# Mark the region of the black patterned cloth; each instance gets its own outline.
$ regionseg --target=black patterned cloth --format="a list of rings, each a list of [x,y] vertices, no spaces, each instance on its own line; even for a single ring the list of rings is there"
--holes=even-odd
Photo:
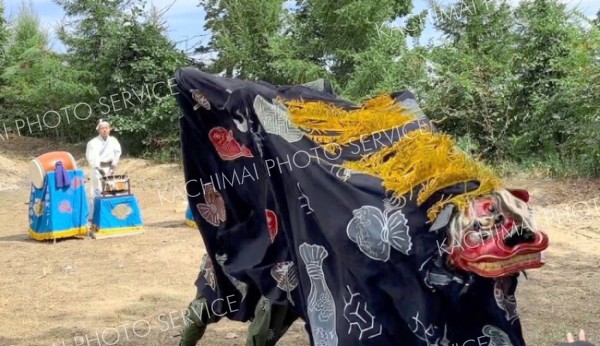
[[[287,304],[304,320],[313,345],[438,345],[443,346],[524,345],[514,295],[518,277],[494,280],[452,271],[445,266],[445,253],[440,246],[446,237],[444,230],[432,231],[426,215],[427,208],[438,198],[477,187],[477,181],[446,189],[419,207],[409,194],[399,198],[384,189],[380,178],[344,169],[341,165],[399,140],[409,132],[430,125],[410,92],[393,93],[392,98],[414,111],[416,120],[398,129],[369,135],[335,155],[325,151],[290,120],[286,107],[277,100],[320,100],[344,109],[360,107],[333,94],[329,81],[322,81],[304,85],[283,86],[219,77],[187,66],[175,72],[176,96],[181,109],[180,126],[184,169],[188,198],[207,250],[196,285],[199,291],[210,303],[210,311],[241,322],[251,319],[257,302],[264,295],[274,304]]]

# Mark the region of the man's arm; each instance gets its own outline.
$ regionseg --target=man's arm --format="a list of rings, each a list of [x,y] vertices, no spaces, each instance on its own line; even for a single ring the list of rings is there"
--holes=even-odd
[[[86,159],[88,163],[89,166],[93,169],[94,169],[99,166],[99,161],[98,152],[95,147],[92,140],[87,143],[86,152]]]
[[[116,167],[119,162],[122,151],[119,141],[115,138],[113,136],[114,150],[114,156],[112,166],[115,167]]]

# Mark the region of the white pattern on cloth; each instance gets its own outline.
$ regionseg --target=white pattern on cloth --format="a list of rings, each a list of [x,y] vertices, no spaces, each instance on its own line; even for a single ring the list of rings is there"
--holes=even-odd
[[[291,143],[296,142],[302,139],[305,134],[291,122],[289,114],[286,108],[280,102],[274,101],[271,103],[259,95],[257,95],[253,104],[254,110],[261,123],[267,132],[281,136],[287,141]]]
[[[404,254],[408,255],[412,245],[406,218],[401,210],[389,209],[384,212],[373,206],[364,206],[353,211],[354,216],[347,225],[347,234],[350,240],[356,243],[361,251],[370,258],[380,261],[388,261],[390,257],[392,247]]]
[[[483,335],[489,337],[490,339],[488,346],[512,346],[510,339],[506,333],[494,326],[490,325],[485,325],[482,329]]]
[[[326,282],[323,270],[323,261],[328,255],[327,250],[322,246],[315,244],[311,245],[304,243],[299,246],[299,252],[304,264],[311,283],[311,287],[307,303],[308,318],[310,323],[312,335],[315,345],[320,346],[338,346],[338,337],[336,331],[336,311],[335,302]]]
[[[353,327],[356,327],[359,333],[359,340],[362,340],[363,336],[365,336],[369,339],[382,335],[382,325],[376,322],[375,316],[369,312],[367,303],[360,299],[360,293],[353,293],[349,286],[345,286],[350,294],[348,301],[344,296],[344,318],[348,321],[349,325],[348,334],[351,334]]]
[[[291,292],[298,286],[298,275],[296,267],[294,262],[288,261],[277,263],[271,270],[271,276],[275,279],[277,283],[277,287],[287,293],[287,299],[291,302],[292,306],[296,306],[291,296]]]
[[[518,313],[516,300],[514,295],[507,294],[508,288],[510,281],[506,279],[497,279],[494,285],[494,297],[497,305],[501,310],[505,311],[505,317],[508,322],[514,323],[519,317]]]

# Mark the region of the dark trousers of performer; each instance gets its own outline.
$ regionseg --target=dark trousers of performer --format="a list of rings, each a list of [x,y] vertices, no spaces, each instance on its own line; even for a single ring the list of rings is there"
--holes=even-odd
[[[297,318],[296,314],[286,306],[271,304],[269,300],[263,297],[258,303],[255,310],[255,316],[249,327],[246,344],[248,346],[274,346]],[[216,315],[198,314],[191,313],[188,318],[193,322],[188,324],[182,332],[180,346],[195,346],[205,333],[206,329],[209,324],[217,322],[222,318]],[[192,311],[201,311],[202,307],[207,305],[206,298],[199,296],[190,303],[189,308]]]

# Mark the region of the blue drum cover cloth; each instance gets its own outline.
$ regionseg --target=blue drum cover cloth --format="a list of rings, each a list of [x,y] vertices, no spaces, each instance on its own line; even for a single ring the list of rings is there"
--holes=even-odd
[[[189,202],[205,244],[207,254],[202,262],[196,284],[199,291],[208,301],[212,312],[233,320],[246,321],[252,318],[257,303],[263,295],[274,304],[287,305],[305,321],[312,345],[327,346],[373,345],[426,346],[484,345],[525,346],[514,300],[517,278],[513,276],[499,281],[472,275],[463,276],[447,269],[438,245],[443,243],[445,235],[431,231],[426,212],[430,205],[419,205],[408,195],[404,205],[396,210],[388,208],[391,196],[378,177],[348,171],[339,166],[343,161],[360,159],[364,152],[343,152],[341,157],[330,159],[299,129],[291,123],[286,110],[274,101],[278,97],[288,100],[320,100],[344,109],[357,106],[339,98],[326,88],[315,89],[304,86],[277,86],[262,82],[251,82],[212,75],[191,67],[178,70],[175,75],[177,99],[181,109],[180,126],[184,170]],[[393,99],[410,107],[418,107],[411,93],[394,93]],[[474,189],[475,182],[441,191],[439,197]],[[499,282],[503,285],[503,297],[494,296]],[[380,231],[379,242],[372,234]],[[421,124],[407,124],[417,130]]]
[[[43,187],[39,189],[32,184],[31,189],[29,207],[29,235],[36,240],[43,240],[86,235],[88,230],[87,223],[88,206],[84,184],[84,174],[82,170],[63,170],[58,180],[55,172],[47,172]],[[63,186],[57,188],[57,180]]]
[[[134,195],[126,195],[122,196],[116,196],[96,197],[94,201],[94,208],[92,222],[92,229],[100,235],[123,235],[129,233],[139,233],[143,228],[142,217],[139,205],[137,199]]]
[[[193,213],[192,212],[190,207],[188,206],[187,210],[186,208],[185,218],[185,222],[189,227],[196,228],[197,226],[196,222],[195,222]]]

